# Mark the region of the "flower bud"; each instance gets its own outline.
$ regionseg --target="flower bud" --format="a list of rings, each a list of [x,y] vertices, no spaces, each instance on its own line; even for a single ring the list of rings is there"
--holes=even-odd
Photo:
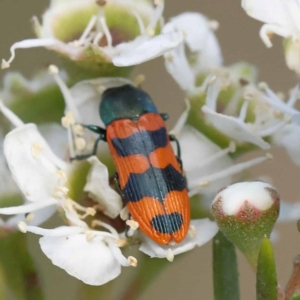
[[[274,187],[267,183],[257,181],[252,182],[243,182],[237,183],[225,188],[218,193],[213,201],[211,209],[214,217],[220,229],[226,237],[238,247],[244,254],[252,267],[256,269],[258,256],[262,240],[264,236],[270,236],[273,227],[279,215],[279,196]]]

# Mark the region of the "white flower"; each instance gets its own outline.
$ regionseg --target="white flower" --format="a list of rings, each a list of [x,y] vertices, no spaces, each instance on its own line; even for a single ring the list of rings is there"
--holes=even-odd
[[[242,6],[245,10],[248,15],[267,24],[263,25],[260,32],[260,35],[265,44],[269,47],[273,46],[270,40],[270,35],[273,33],[277,34],[286,38],[291,37],[298,40],[300,31],[300,23],[299,19],[300,13],[299,0],[292,1],[276,0],[264,0],[260,1],[250,0],[242,0]]]
[[[53,229],[44,229],[33,226],[28,226],[22,222],[19,223],[20,230],[24,232],[31,232],[43,236],[39,241],[42,250],[47,257],[51,260],[53,264],[63,269],[72,276],[77,278],[87,284],[94,285],[102,285],[115,278],[121,273],[121,266],[136,266],[137,260],[133,257],[124,258],[119,246],[123,244],[124,240],[121,240],[117,232],[109,225],[99,221],[95,221],[94,224],[105,228],[110,232],[99,231],[94,229],[90,229],[79,217],[72,204],[67,202],[64,206],[63,205],[66,215],[72,226],[63,226]]]
[[[194,92],[197,86],[197,77],[206,71],[214,67],[218,67],[222,65],[222,56],[219,44],[213,31],[214,25],[218,24],[214,21],[209,21],[206,17],[199,13],[183,13],[171,19],[172,20],[163,27],[163,32],[172,32],[177,29],[183,33],[184,43],[181,43],[178,47],[164,55],[165,59],[165,63],[167,70],[183,90],[189,92]],[[187,47],[191,53],[189,56],[186,52],[184,47]]]
[[[243,90],[239,89],[236,91],[232,99],[224,110],[224,112],[235,111],[234,107],[238,107],[238,102],[240,98],[244,97],[244,102],[240,110],[239,116],[237,117],[218,112],[217,109],[217,102],[220,90],[221,90],[221,80],[216,78],[208,85],[208,89],[206,97],[206,103],[202,108],[206,121],[221,132],[240,144],[247,143],[253,144],[263,149],[269,149],[270,145],[262,139],[266,137],[270,136],[286,125],[286,121],[279,118],[274,118],[275,111],[268,107],[264,107],[261,94],[256,90],[252,93],[245,91],[243,95]],[[255,119],[253,122],[246,122],[246,116],[250,100],[254,102],[254,108],[252,109]]]
[[[261,27],[260,36],[267,47],[271,47],[272,43],[270,39],[274,33],[285,38],[285,47],[286,61],[289,68],[300,74],[300,4],[299,0],[290,1],[282,0],[263,0],[259,1],[253,0],[242,0],[242,6],[248,15],[266,24]]]
[[[215,222],[213,222],[208,219],[202,219],[200,220],[192,220],[190,229],[189,233],[183,241],[178,245],[171,245],[165,246],[159,245],[152,240],[145,236],[144,237],[144,241],[140,247],[139,250],[143,252],[151,257],[166,258],[170,261],[173,261],[174,256],[191,250],[197,246],[199,247],[205,244],[215,236],[218,231],[218,227]]]
[[[156,35],[155,32],[162,15],[165,2],[161,1],[155,7],[148,1],[126,0],[109,0],[105,5],[97,5],[94,0],[80,1],[82,0],[70,1],[56,1],[52,0],[50,7],[43,16],[43,25],[38,24],[37,18],[34,18],[35,26],[35,30],[39,39],[30,39],[15,43],[11,48],[11,56],[8,61],[2,60],[2,68],[8,68],[15,56],[15,50],[21,48],[44,47],[54,50],[67,57],[92,70],[96,68],[98,63],[112,63],[116,66],[132,66],[155,58],[172,49],[182,42],[182,36],[180,32],[173,31]],[[77,35],[79,39],[74,39]]]
[[[297,86],[293,89],[289,98],[287,102],[285,102],[276,95],[269,87],[264,84],[260,84],[263,89],[264,93],[261,99],[265,101],[273,108],[277,115],[283,114],[282,119],[291,120],[291,122],[273,133],[271,136],[271,140],[274,145],[280,146],[285,148],[290,157],[296,165],[300,166],[300,159],[299,155],[300,147],[300,112],[296,109],[294,107],[296,103],[299,98],[299,86]]]
[[[68,199],[69,185],[69,181],[74,172],[76,172],[76,166],[65,162],[54,154],[43,137],[41,135],[34,124],[23,124],[23,122],[3,105],[0,108],[5,115],[17,128],[6,135],[4,142],[4,152],[8,165],[13,177],[26,199],[32,203],[13,207],[1,208],[0,213],[9,215],[18,214],[30,213],[55,205],[60,205],[60,201]],[[103,202],[101,202],[104,214],[109,206],[108,214],[118,214],[121,209],[120,205],[113,206],[112,200],[120,202],[120,198],[115,195],[112,189]],[[99,168],[99,166],[95,172],[94,167],[89,171],[95,175],[87,181],[89,185],[93,186],[94,177],[103,179],[103,186],[107,192],[111,190],[108,184],[108,175],[105,167]],[[89,214],[93,214],[94,209],[89,211],[82,207],[77,208]],[[103,192],[99,197],[103,196]],[[117,210],[113,211],[113,207]],[[106,207],[105,203],[109,204]]]

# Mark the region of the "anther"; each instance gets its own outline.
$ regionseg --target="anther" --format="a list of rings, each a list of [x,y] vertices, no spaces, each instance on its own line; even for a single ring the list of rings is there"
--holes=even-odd
[[[259,89],[264,91],[268,89],[268,84],[265,82],[260,82],[258,85],[258,87]]]
[[[190,226],[188,232],[188,233],[192,239],[193,238],[196,236],[196,231],[195,226],[191,225]]]
[[[129,218],[129,211],[126,205],[120,212],[120,218],[125,221],[126,220]]]
[[[166,258],[169,262],[173,262],[174,258],[174,254],[171,249],[168,249],[166,256]]]
[[[219,22],[216,20],[211,20],[208,22],[208,26],[214,31],[218,30],[219,26]]]
[[[58,67],[54,65],[50,65],[48,68],[48,72],[51,74],[58,74],[59,72],[59,71]]]
[[[230,153],[234,153],[236,150],[236,143],[234,141],[230,141],[229,146],[229,151]]]
[[[120,248],[125,246],[127,244],[127,240],[125,239],[117,239],[115,242],[116,246],[120,247]]]
[[[140,87],[143,82],[144,82],[146,78],[144,74],[139,74],[139,75],[135,77],[134,82],[137,87]]]
[[[127,225],[133,230],[137,230],[139,227],[139,223],[133,220],[128,220],[126,221],[126,225]]]
[[[25,222],[21,221],[18,223],[18,227],[19,229],[22,233],[26,233],[27,231],[27,224]]]
[[[271,153],[266,153],[266,158],[269,160],[273,160],[274,157],[273,156]]]
[[[80,137],[81,138],[76,138],[75,141],[76,148],[79,150],[84,150],[86,147],[86,143],[85,139]]]
[[[43,149],[42,145],[38,142],[33,142],[31,148],[31,152],[33,157],[36,158],[39,156]]]
[[[10,67],[10,65],[6,60],[2,59],[1,68],[2,69],[6,69]]]
[[[132,256],[129,256],[127,259],[129,264],[133,267],[137,267],[138,262],[136,258]]]
[[[31,222],[34,220],[35,216],[33,213],[30,213],[26,215],[26,221],[30,223]]]
[[[207,187],[212,183],[210,181],[206,180],[199,183],[200,188],[201,187]]]
[[[79,124],[75,124],[73,127],[73,130],[76,135],[83,136],[84,134],[84,127]]]
[[[66,128],[68,128],[75,123],[75,121],[74,116],[72,112],[67,112],[65,116],[61,119],[62,126]]]
[[[96,235],[92,232],[89,232],[86,236],[86,241],[90,242],[91,241],[92,241],[95,236]]]

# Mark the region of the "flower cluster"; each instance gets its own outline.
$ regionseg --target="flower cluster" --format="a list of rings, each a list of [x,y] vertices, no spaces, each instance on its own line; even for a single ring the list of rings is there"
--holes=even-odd
[[[0,222],[7,234],[15,229],[40,235],[41,250],[54,264],[85,283],[92,285],[102,285],[115,278],[121,273],[121,267],[138,266],[138,259],[126,253],[138,244],[139,250],[149,256],[173,261],[174,256],[203,245],[214,237],[219,229],[245,253],[250,263],[256,268],[258,255],[263,237],[271,234],[275,222],[279,214],[279,197],[276,190],[269,184],[257,181],[232,184],[245,170],[273,158],[269,152],[250,160],[237,163],[235,158],[254,149],[268,150],[275,146],[283,147],[296,165],[300,166],[300,112],[294,107],[300,95],[298,85],[293,89],[288,100],[284,101],[264,83],[258,83],[256,68],[244,62],[224,67],[221,49],[215,34],[219,24],[199,13],[183,13],[164,23],[164,1],[134,0],[81,1],[77,0],[51,0],[50,6],[43,16],[41,24],[35,16],[32,23],[37,37],[12,44],[10,59],[2,61],[2,68],[8,68],[14,59],[16,49],[42,47],[55,51],[64,57],[66,71],[61,71],[53,65],[31,81],[16,73],[10,73],[5,77],[0,110],[5,118],[2,143],[4,156],[0,153],[1,175],[0,214],[12,216]],[[123,204],[119,187],[111,179],[114,168],[107,144],[99,139],[98,135],[86,129],[91,125],[105,127],[99,115],[99,102],[106,90],[127,85],[139,87],[141,82],[129,78],[123,67],[130,67],[153,59],[162,55],[166,69],[186,95],[186,108],[169,134],[177,138],[181,151],[181,160],[191,203],[193,217],[186,237],[180,244],[159,245],[140,230],[138,221],[130,218],[128,210]],[[250,16],[268,23],[261,28],[261,37],[267,46],[271,46],[270,33],[277,33],[286,39],[287,66],[299,73],[300,50],[299,41],[299,5],[277,0],[271,13],[267,13],[270,0],[258,2],[243,0],[242,6]],[[17,116],[23,100],[36,97],[37,116],[47,111],[48,116],[34,124],[36,116],[27,115],[25,109]],[[300,219],[300,207],[282,202],[280,220]],[[56,212],[60,213],[63,225],[48,230],[40,226]],[[76,82],[74,72],[84,74],[85,80]],[[255,232],[252,239],[249,232],[250,226]],[[49,93],[57,99],[57,103],[48,97]],[[286,14],[281,14],[284,5]]]

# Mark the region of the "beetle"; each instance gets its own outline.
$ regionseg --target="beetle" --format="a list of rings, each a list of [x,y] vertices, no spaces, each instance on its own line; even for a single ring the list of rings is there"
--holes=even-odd
[[[184,239],[188,232],[190,221],[190,207],[186,183],[181,164],[179,143],[174,136],[168,135],[165,122],[168,118],[168,114],[159,114],[154,102],[148,94],[142,90],[131,85],[124,85],[119,87],[109,88],[103,93],[100,105],[100,116],[106,127],[105,129],[92,125],[84,125],[84,127],[100,135],[94,145],[93,154],[96,153],[98,143],[102,140],[107,142],[117,171],[115,178],[122,196],[123,203],[127,206],[132,219],[139,223],[140,230],[157,243],[167,245],[174,242],[179,243]],[[170,141],[175,141],[177,145],[177,158],[174,153]],[[75,159],[82,159],[88,157],[85,155],[75,157]]]

